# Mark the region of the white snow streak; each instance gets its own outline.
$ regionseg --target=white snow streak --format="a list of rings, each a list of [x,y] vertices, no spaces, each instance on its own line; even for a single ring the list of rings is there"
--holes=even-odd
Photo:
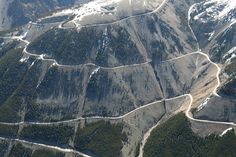
[[[224,130],[220,136],[221,137],[227,133],[229,131],[233,130],[233,128],[229,128],[225,130],[225,132]]]

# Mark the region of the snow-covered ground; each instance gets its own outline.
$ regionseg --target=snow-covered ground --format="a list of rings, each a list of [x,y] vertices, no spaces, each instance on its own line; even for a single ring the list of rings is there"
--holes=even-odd
[[[197,108],[197,112],[198,112],[204,108],[208,103],[210,99],[210,96],[206,98],[204,102],[200,104]]]
[[[226,54],[225,52],[225,55],[223,57],[223,59],[225,59],[227,64],[230,64],[232,59],[235,58],[236,58],[236,47],[231,48]]]
[[[225,132],[224,130],[220,136],[221,137],[227,133],[229,131],[233,130],[233,128],[229,128],[225,130]]]
[[[197,15],[195,15],[193,19],[196,20],[200,20],[203,22],[208,22],[208,19],[213,19],[218,20],[225,19],[226,15],[227,17],[227,21],[224,22],[231,22],[235,20],[236,19],[233,15],[232,13],[236,7],[236,1],[234,0],[209,0],[205,2],[204,2],[202,6],[203,6],[202,12],[201,10]]]
[[[197,3],[193,5],[190,9],[190,24],[191,26],[202,46],[206,46],[205,44],[209,42],[210,46],[211,47],[219,36],[227,30],[236,23],[236,0],[204,0],[203,2]]]
[[[163,1],[164,0],[95,0],[78,7],[74,7],[56,12],[51,15],[44,18],[42,19],[55,17],[66,16],[72,17],[74,18],[65,24],[66,25],[70,26],[73,25],[77,27],[81,25],[93,24],[97,23],[110,22],[121,19],[125,17],[136,15],[155,10]]]

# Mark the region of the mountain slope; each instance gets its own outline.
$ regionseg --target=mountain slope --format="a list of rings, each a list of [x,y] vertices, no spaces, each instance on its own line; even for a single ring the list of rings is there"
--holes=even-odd
[[[29,22],[29,21],[33,21],[37,19],[42,16],[44,16],[56,10],[80,4],[86,2],[85,0],[52,0],[54,1],[48,0],[38,0],[34,1],[30,0],[13,0],[7,1],[9,0],[4,0],[2,1],[1,2],[1,6],[5,6],[1,10],[2,13],[0,19],[1,23],[0,27],[0,31],[12,28],[23,25]]]
[[[215,129],[223,130],[219,124],[230,126],[226,121],[233,121],[231,114],[221,115],[231,104],[219,105],[213,110],[214,101],[230,103],[224,99],[231,96],[226,91],[234,91],[234,80],[233,68],[234,62],[234,7],[230,7],[226,1],[174,0],[133,1],[115,0],[111,1],[98,0],[89,2],[81,1],[70,1],[66,3],[62,1],[33,1],[13,1],[21,6],[13,5],[24,11],[16,19],[24,23],[14,22],[22,26],[13,30],[1,32],[0,88],[0,137],[3,142],[2,147],[8,147],[4,153],[6,157],[22,149],[24,153],[34,155],[33,150],[52,149],[52,154],[59,153],[68,156],[111,156],[111,152],[117,152],[116,155],[125,157],[142,156],[145,144],[152,130],[158,125],[164,122],[177,113],[183,111],[193,124],[202,123],[194,128],[200,130],[208,123],[216,125]],[[214,129],[207,129],[210,133],[214,133]],[[77,3],[86,3],[78,7]],[[217,32],[212,34],[211,39],[208,33]],[[221,75],[221,71],[228,74]],[[8,142],[12,138],[14,142]],[[37,15],[32,14],[35,10]]]

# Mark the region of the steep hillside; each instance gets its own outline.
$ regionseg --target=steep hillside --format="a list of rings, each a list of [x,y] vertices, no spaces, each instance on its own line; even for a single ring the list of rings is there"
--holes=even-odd
[[[210,95],[201,105],[202,106],[196,110],[195,117],[198,118],[212,120],[225,121],[234,122],[235,120],[234,101],[235,103],[235,84],[236,86],[235,77],[235,37],[236,29],[235,31],[236,14],[235,9],[236,5],[235,1],[226,1],[224,0],[220,1],[213,0],[205,2],[198,3],[192,6],[190,15],[192,19],[190,24],[199,42],[200,48],[209,53],[213,61],[220,63],[222,66],[221,86],[218,93],[219,93],[221,97],[215,97]]]
[[[5,30],[26,24],[30,21],[34,21],[38,19],[40,17],[47,15],[56,10],[61,9],[68,7],[70,7],[86,2],[86,0],[52,0],[54,1],[48,0],[2,0],[0,4],[5,7],[1,9],[0,24],[0,31]]]
[[[231,126],[235,120],[234,100],[235,94],[235,5],[234,1],[218,0],[205,1],[201,0],[145,0],[129,1],[121,0],[69,1],[27,1],[20,0],[6,2],[11,11],[7,14],[9,22],[3,22],[2,30],[6,28],[11,30],[0,32],[0,135],[2,152],[6,157],[21,155],[37,157],[46,155],[72,157],[78,156],[89,157],[106,157],[115,156],[119,157],[154,156],[158,153],[151,141],[160,137],[155,135],[160,129],[161,135],[167,133],[162,140],[169,143],[155,143],[161,152],[163,156],[178,156],[210,155],[216,155],[218,148],[224,147],[228,139],[228,135],[222,138],[210,136],[205,139],[200,138],[192,132],[191,127],[197,132],[204,129],[203,133],[214,133],[214,129],[206,128],[206,124],[214,124],[216,129],[222,130],[221,125]],[[190,148],[187,142],[182,148],[181,142],[172,144],[169,135],[175,140],[181,137],[184,141],[192,141]],[[155,128],[176,114],[182,111],[186,113],[186,118],[182,114],[160,126],[165,128]],[[234,138],[234,134],[230,133],[229,138]],[[173,149],[176,145],[181,147]],[[176,136],[181,131],[181,136]]]
[[[208,157],[219,157],[223,156],[227,157],[231,157],[236,155],[235,149],[236,145],[235,140],[236,140],[236,136],[234,132],[230,131],[225,134],[220,136],[214,135],[210,135],[204,138],[202,138],[192,132],[190,123],[184,115],[185,114],[181,113],[169,119],[166,123],[159,126],[153,131],[146,144],[144,150],[144,157],[180,157],[187,156],[191,157],[195,156]]]

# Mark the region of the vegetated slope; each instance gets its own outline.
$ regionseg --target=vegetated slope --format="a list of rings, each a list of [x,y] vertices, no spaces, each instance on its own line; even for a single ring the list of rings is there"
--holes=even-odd
[[[224,69],[224,76],[226,76],[226,80],[222,86],[219,90],[219,94],[223,97],[217,97],[211,96],[206,105],[199,111],[194,114],[194,117],[202,119],[206,119],[219,121],[236,122],[236,115],[235,117],[236,109],[235,111],[236,105],[235,106],[236,98],[236,84],[235,65],[236,61],[234,57],[233,59],[234,54],[232,50],[232,58],[227,59],[225,68]]]
[[[235,12],[235,8],[236,4],[234,0],[219,0],[221,1],[215,0],[211,0],[207,1],[203,1],[199,3],[194,4],[190,11],[190,23],[197,38],[199,42],[200,47],[202,48],[206,48],[209,46],[209,42],[211,44],[219,34],[224,32],[225,28],[229,27],[235,20],[235,16],[236,16]]]
[[[235,40],[236,42],[235,38],[236,28],[234,23],[232,26],[226,28],[225,31],[218,35],[212,42],[209,47],[209,52],[212,56],[213,59],[223,64],[222,73],[222,84],[218,91],[218,92],[221,96],[221,98],[213,97],[208,97],[211,99],[206,103],[208,104],[203,105],[202,109],[194,114],[195,118],[207,119],[212,120],[223,121],[234,122],[236,121],[235,112],[235,105],[236,91],[235,93],[236,86],[235,63]]]
[[[123,146],[123,143],[129,142],[127,140],[127,136],[126,134],[122,132],[123,128],[123,124],[115,124],[115,125],[108,122],[101,121],[99,122],[93,123],[86,125],[86,127],[79,129],[81,128],[78,129],[75,140],[75,148],[78,150],[85,152],[89,152],[97,156],[106,157],[114,156],[115,157],[120,157],[121,155],[121,150]]]
[[[41,149],[31,150],[29,147],[19,143],[14,143],[11,150],[10,151],[7,156],[8,157],[65,157],[65,154],[60,152],[52,151],[54,150],[45,149]]]
[[[91,118],[76,120],[70,123],[65,122],[61,123],[48,124],[26,123],[23,125],[12,125],[4,124],[0,125],[0,137],[12,139],[17,138],[21,140],[25,140],[34,148],[42,148],[36,143],[54,146],[58,146],[62,148],[69,148],[80,151],[86,154],[95,154],[98,156],[111,156],[111,153],[117,152],[114,154],[121,156],[133,156],[138,148],[140,142],[147,131],[154,125],[163,118],[167,119],[173,112],[177,112],[182,105],[188,105],[190,101],[189,97],[184,96],[164,101],[158,101],[136,110],[128,114],[122,118],[105,118],[103,122],[101,118]],[[17,141],[24,144],[27,142],[21,141]],[[34,144],[29,142],[34,142]]]
[[[175,67],[177,65],[165,66],[160,66],[164,60],[195,51],[197,44],[187,22],[188,14],[188,7],[194,2],[184,1],[171,1],[164,4],[160,11],[145,15],[135,17],[112,24],[89,27],[66,29],[61,29],[53,28],[32,42],[27,49],[28,52],[42,55],[46,58],[53,58],[61,66],[49,61],[38,59],[41,57],[33,57],[21,56],[19,64],[26,66],[24,80],[19,82],[15,81],[13,85],[19,83],[16,91],[14,87],[10,91],[16,92],[7,94],[0,107],[0,111],[4,110],[8,111],[0,115],[0,121],[16,122],[17,121],[56,121],[70,119],[83,116],[117,116],[122,115],[138,107],[161,99],[166,95],[166,97],[172,97],[183,93],[176,90],[181,89],[185,84],[186,78],[182,78]],[[169,81],[163,81],[167,76],[162,76],[167,67],[174,79],[178,77],[182,80],[180,84],[174,82],[172,86]],[[169,19],[179,18],[183,22],[170,21]],[[5,61],[5,56],[0,59]],[[11,107],[18,103],[17,107]],[[31,28],[27,26],[24,30]],[[29,34],[33,33],[30,29]],[[62,66],[65,64],[71,66]],[[174,92],[171,88],[175,88]]]
[[[30,125],[22,127],[22,130],[19,130],[18,139],[22,140],[26,140],[28,142],[22,142],[16,141],[10,146],[12,146],[9,151],[7,157],[20,157],[24,156],[31,157],[64,157],[65,154],[60,151],[45,149],[45,147],[40,146],[36,144],[32,144],[29,142],[44,144],[52,146],[58,146],[62,148],[73,148],[76,152],[76,150],[97,156],[106,157],[114,156],[115,157],[120,157],[122,148],[124,143],[128,142],[127,135],[123,130],[124,124],[122,123],[113,124],[109,122],[101,121],[87,123],[86,121],[78,124],[78,129],[75,130],[74,126],[72,126],[76,124],[60,125]],[[3,137],[9,138],[9,140],[12,138],[16,138],[16,133],[18,130],[17,126],[12,126],[0,125],[0,136]],[[7,154],[8,141],[4,142],[0,142],[0,154]],[[75,153],[67,153],[68,156],[70,157],[77,154]],[[73,145],[70,144],[74,141]]]
[[[36,73],[37,69],[36,63],[40,63],[40,61],[35,61],[35,59],[33,58],[29,59],[28,63],[24,62],[20,62],[20,58],[22,57],[22,49],[14,49],[16,50],[11,50],[6,53],[0,60],[1,82],[0,86],[2,94],[1,95],[0,100],[1,104],[0,111],[1,119],[4,121],[15,121],[16,119],[20,120],[22,115],[17,112],[29,103],[33,96],[35,88],[37,85],[39,75],[38,74],[40,73]]]
[[[56,29],[51,30],[43,35],[37,39],[29,46],[28,50],[33,53],[41,54],[43,53],[50,57],[55,59],[59,64],[71,65],[75,65],[89,63],[94,63],[100,66],[110,67],[129,64],[141,63],[145,62],[144,58],[139,52],[136,44],[130,36],[126,29],[118,26],[114,28],[110,26],[104,30],[100,30],[97,28],[82,28],[79,32],[75,29],[70,30]]]
[[[8,142],[4,141],[0,141],[0,155],[3,156],[4,156],[4,155],[6,152],[8,148],[9,144]]]
[[[236,47],[235,47],[230,51],[228,52],[231,52],[227,54],[226,62],[227,66],[226,64],[224,71],[225,75],[227,75],[227,80],[220,90],[220,93],[225,96],[231,97],[232,98],[236,98],[236,60],[235,55]]]
[[[231,0],[220,0],[222,1],[214,0],[210,0],[208,1],[202,1],[204,2],[194,4],[190,11],[190,25],[193,29],[193,31],[196,36],[199,43],[200,49],[208,53],[215,62],[219,62],[224,63],[229,60],[229,59],[234,53],[234,47],[236,46],[235,41],[235,32],[236,12],[236,8],[235,10],[236,5],[235,1]]]
[[[204,138],[200,137],[192,132],[190,123],[183,113],[181,113],[171,118],[166,122],[154,129],[145,146],[144,151],[144,157],[194,157],[198,156],[205,157],[232,157],[236,155],[236,136],[234,131],[230,131],[221,137],[216,135],[210,135]]]
[[[6,51],[0,60],[3,64],[0,68],[4,75],[3,84],[0,88],[6,91],[0,106],[0,121],[7,122],[34,121],[32,122],[58,121],[74,119],[79,117],[102,116],[121,116],[143,105],[166,98],[178,96],[189,92],[193,84],[199,88],[206,87],[215,77],[214,68],[204,56],[199,54],[192,54],[177,61],[169,62],[165,60],[197,51],[197,42],[188,25],[188,7],[196,1],[187,1],[167,1],[160,10],[154,13],[135,17],[112,24],[89,27],[66,29],[53,28],[31,43],[27,50],[30,54],[31,52],[42,56],[36,57],[21,54],[22,48],[16,52]],[[81,128],[75,136],[72,135],[74,130],[65,126],[58,127],[50,126],[24,127],[18,136],[23,139],[54,145],[59,145],[64,147],[73,146],[79,150],[91,152],[100,156],[112,156],[114,151],[118,156],[124,144],[125,139],[122,133],[122,127],[101,123],[99,127]],[[130,132],[130,137],[136,138],[135,144],[130,144],[137,146],[131,148],[127,146],[126,155],[139,145],[140,137],[135,137],[136,133],[140,136],[152,125],[161,119],[162,115],[167,112],[166,101],[159,107],[153,107],[158,112],[150,112],[154,115],[149,117],[144,111],[139,115],[133,115],[127,118],[128,124],[133,126],[137,123],[137,130]],[[15,137],[15,128],[11,128],[9,134],[3,135],[7,137]],[[20,75],[15,81],[5,82],[16,73]],[[11,65],[11,55],[17,56]],[[8,90],[4,87],[13,82]],[[45,60],[41,58],[51,58],[56,60]],[[66,136],[62,137],[63,131],[67,132]],[[97,134],[97,132],[106,132],[107,134]],[[79,133],[85,133],[84,137]],[[90,138],[99,139],[94,141]],[[82,143],[83,147],[78,147]],[[17,68],[19,66],[24,69]]]
[[[208,96],[211,100],[206,103],[202,103],[201,109],[194,113],[194,117],[198,118],[214,120],[235,122],[235,103],[234,105],[236,95],[235,90],[236,83],[235,78],[235,67],[236,45],[236,40],[235,36],[236,32],[236,24],[235,26],[236,18],[235,1],[229,0],[224,0],[220,1],[214,0],[210,0],[208,1],[204,1],[200,3],[196,3],[190,10],[190,25],[193,29],[194,33],[199,41],[199,48],[209,54],[212,60],[221,64],[222,65],[221,76],[221,86],[217,92],[224,98],[219,98]]]
[[[224,95],[224,97],[211,97],[207,105],[205,105],[203,109],[198,112],[197,111],[194,115],[195,118],[201,119],[205,119],[217,121],[232,122],[236,123],[235,109],[236,107],[235,102],[236,104],[236,100],[231,97],[228,96],[230,95]]]
[[[235,54],[235,50],[234,50],[236,46],[236,24],[233,24],[233,25],[224,30],[222,33],[217,36],[212,44],[209,45],[209,53],[212,57],[212,59],[219,62],[228,64]]]
[[[45,143],[45,144],[61,146],[65,147],[69,147],[70,139],[71,141],[74,133],[74,126],[66,126],[62,125],[54,126],[56,125],[46,126],[42,126],[32,125],[30,126],[26,126],[21,130],[20,135],[21,138],[26,140],[40,143]]]

